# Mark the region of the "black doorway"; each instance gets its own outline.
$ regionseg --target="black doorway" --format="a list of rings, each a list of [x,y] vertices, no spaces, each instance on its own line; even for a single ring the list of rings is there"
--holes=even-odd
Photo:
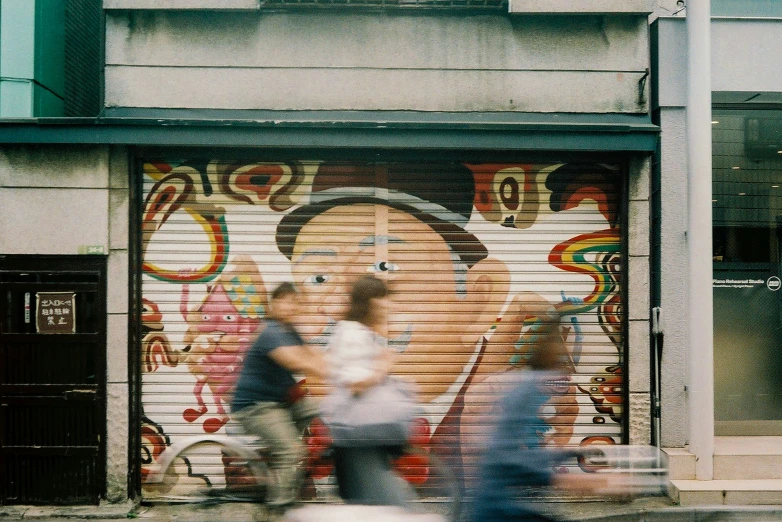
[[[106,258],[102,256],[0,256],[0,504],[65,504],[98,503],[105,491],[106,371]]]

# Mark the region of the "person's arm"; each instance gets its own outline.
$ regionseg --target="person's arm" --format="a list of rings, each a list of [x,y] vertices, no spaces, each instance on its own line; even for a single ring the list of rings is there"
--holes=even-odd
[[[299,345],[281,346],[274,349],[269,353],[269,357],[281,366],[295,373],[304,373],[322,379],[328,378],[329,372],[324,356],[319,352],[308,347]]]
[[[395,362],[395,353],[389,348],[386,345],[378,358],[378,366],[377,370],[385,377],[389,374],[392,367]]]
[[[626,479],[619,474],[605,473],[578,473],[562,474],[558,473],[554,475],[552,485],[556,488],[572,493],[584,495],[597,495],[609,497],[630,497],[631,490]]]
[[[381,383],[385,380],[388,375],[393,362],[393,353],[389,348],[384,348],[376,361],[375,367],[373,373],[366,378],[356,382],[351,383],[347,386],[353,394],[360,394],[368,389]]]

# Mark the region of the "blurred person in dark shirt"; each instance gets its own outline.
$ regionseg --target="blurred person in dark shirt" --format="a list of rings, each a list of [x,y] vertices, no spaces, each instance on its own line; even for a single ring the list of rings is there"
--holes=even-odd
[[[270,466],[276,477],[267,502],[273,506],[285,506],[296,502],[301,478],[300,466],[306,455],[306,450],[300,436],[312,419],[318,415],[318,406],[308,397],[302,396],[294,374],[304,374],[324,379],[329,373],[323,354],[306,345],[294,326],[300,310],[298,290],[292,283],[281,283],[271,295],[270,310],[265,327],[247,353],[232,402],[232,413],[248,433],[255,435],[268,445],[271,458]]]

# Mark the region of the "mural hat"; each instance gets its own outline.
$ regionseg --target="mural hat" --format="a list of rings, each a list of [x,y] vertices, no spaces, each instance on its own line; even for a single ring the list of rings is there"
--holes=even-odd
[[[339,206],[363,203],[380,204],[406,212],[428,225],[441,236],[463,263],[469,267],[488,256],[487,248],[472,234],[464,230],[472,213],[475,188],[472,171],[460,163],[325,163],[321,164],[313,178],[309,203],[294,210],[283,217],[277,228],[276,243],[281,253],[291,260],[296,238],[302,227],[314,217],[327,210]]]

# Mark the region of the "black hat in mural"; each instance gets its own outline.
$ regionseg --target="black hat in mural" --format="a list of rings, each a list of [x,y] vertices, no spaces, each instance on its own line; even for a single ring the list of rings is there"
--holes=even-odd
[[[413,164],[409,163],[370,164],[353,163],[322,163],[313,178],[309,204],[303,205],[283,217],[277,228],[276,243],[281,253],[291,260],[296,238],[302,227],[317,215],[329,209],[339,206],[363,203],[380,204],[403,211],[417,218],[437,232],[468,267],[488,256],[487,249],[475,236],[464,229],[471,216],[475,189],[472,171],[460,163]]]

